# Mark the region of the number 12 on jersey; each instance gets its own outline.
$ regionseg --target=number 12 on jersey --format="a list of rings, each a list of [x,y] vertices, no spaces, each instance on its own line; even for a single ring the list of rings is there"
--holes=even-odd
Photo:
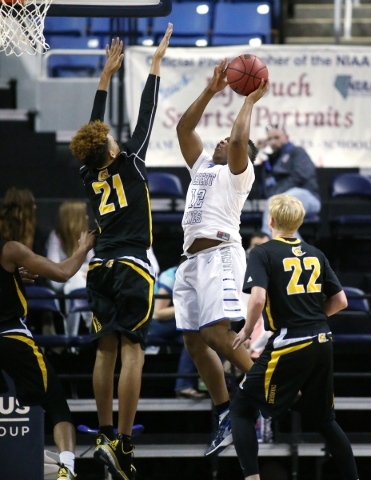
[[[95,182],[91,185],[93,189],[96,194],[100,194],[102,191],[102,195],[100,203],[99,208],[100,215],[104,215],[108,213],[112,212],[116,210],[116,206],[114,202],[108,203],[108,199],[111,192],[111,188],[108,182],[106,180],[104,181]],[[119,173],[112,176],[112,184],[114,189],[116,190],[119,208],[125,207],[128,205],[125,193]]]
[[[287,272],[292,270],[292,274],[289,282],[286,288],[288,295],[307,293],[317,293],[321,291],[322,284],[316,282],[321,272],[321,269],[319,261],[317,257],[307,257],[301,258],[295,257],[283,258],[284,270]],[[300,283],[299,280],[303,270],[303,265],[305,270],[312,270],[308,283],[306,286]]]

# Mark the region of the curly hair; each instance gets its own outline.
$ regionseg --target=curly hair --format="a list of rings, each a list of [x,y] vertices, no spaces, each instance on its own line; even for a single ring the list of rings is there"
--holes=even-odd
[[[56,227],[56,232],[60,239],[63,251],[69,258],[79,246],[78,242],[81,232],[88,230],[87,210],[85,201],[69,200],[71,201],[64,201],[60,206],[58,215],[59,219],[57,229]]]
[[[108,148],[108,140],[107,135],[110,129],[106,123],[97,120],[81,127],[73,138],[70,144],[70,148],[75,158],[81,163],[85,165],[89,168],[99,168],[104,166],[107,160]]]
[[[17,241],[32,249],[34,242],[36,224],[35,209],[35,197],[29,189],[19,189],[12,187],[6,191],[0,211],[0,235],[3,240],[8,241]]]

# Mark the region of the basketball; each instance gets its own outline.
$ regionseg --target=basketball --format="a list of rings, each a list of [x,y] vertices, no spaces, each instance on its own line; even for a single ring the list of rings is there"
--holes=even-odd
[[[227,80],[232,90],[241,95],[246,96],[258,88],[261,82],[261,79],[268,80],[268,70],[266,65],[258,56],[251,54],[245,54],[237,57],[230,62],[226,70]]]

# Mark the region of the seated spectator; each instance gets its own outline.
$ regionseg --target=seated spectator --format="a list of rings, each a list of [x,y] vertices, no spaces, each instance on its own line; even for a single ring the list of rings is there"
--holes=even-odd
[[[172,343],[183,346],[178,366],[177,372],[180,374],[196,373],[197,370],[195,365],[184,346],[182,333],[176,330],[175,313],[173,304],[171,298],[156,298],[155,303],[154,312],[152,321],[150,325],[146,343],[148,345],[160,345]],[[179,376],[176,381],[175,386],[175,392],[177,397],[189,398],[196,400],[205,398],[205,394],[201,393],[196,390],[196,378]],[[175,279],[175,273],[178,267],[173,267],[160,274],[157,284],[157,294],[166,294],[172,296]]]
[[[78,247],[78,242],[81,231],[88,231],[88,219],[86,203],[82,201],[69,200],[62,203],[59,208],[58,223],[56,229],[51,232],[48,238],[46,256],[56,264],[71,256]],[[90,250],[85,261],[79,271],[65,283],[61,283],[50,281],[50,286],[58,293],[70,294],[74,290],[86,287],[86,280],[88,267],[90,259],[94,256],[94,251]],[[91,318],[90,312],[74,313],[69,313],[69,309],[70,301],[66,300],[65,305],[65,309],[67,317],[67,335],[77,335],[79,330],[80,316],[82,316],[88,328],[90,328]]]
[[[250,241],[248,249],[246,251],[246,260],[248,261],[249,254],[252,249],[256,246],[260,245],[270,240],[270,236],[268,236],[265,232],[259,231],[255,232],[254,232],[250,238]]]
[[[268,226],[268,207],[270,198],[276,194],[286,193],[297,198],[302,202],[307,215],[316,214],[321,210],[321,203],[315,165],[307,153],[302,147],[296,146],[291,143],[284,127],[279,125],[271,125],[267,127],[267,145],[271,148],[272,152],[263,164],[262,179],[262,184],[263,196],[268,199],[266,208],[263,214],[262,225],[262,231],[271,237],[271,233]]]

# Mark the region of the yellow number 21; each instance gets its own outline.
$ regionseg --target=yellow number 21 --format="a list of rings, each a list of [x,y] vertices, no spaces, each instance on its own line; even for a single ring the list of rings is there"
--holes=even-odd
[[[107,181],[101,181],[92,183],[92,188],[96,194],[100,194],[102,191],[102,196],[101,201],[99,207],[99,211],[102,216],[113,211],[115,211],[116,208],[114,203],[107,203],[109,196],[111,192],[111,188]],[[112,178],[113,187],[116,191],[119,205],[121,209],[122,208],[128,205],[124,189],[119,174],[115,174]]]
[[[289,282],[286,288],[288,295],[298,294],[307,292],[308,293],[312,293],[321,292],[321,284],[316,283],[321,271],[319,261],[317,257],[306,257],[302,258],[305,271],[306,270],[312,270],[310,278],[306,287],[302,284],[298,283],[300,276],[302,272],[302,266],[301,259],[297,257],[290,257],[283,260],[284,271],[293,271]]]

